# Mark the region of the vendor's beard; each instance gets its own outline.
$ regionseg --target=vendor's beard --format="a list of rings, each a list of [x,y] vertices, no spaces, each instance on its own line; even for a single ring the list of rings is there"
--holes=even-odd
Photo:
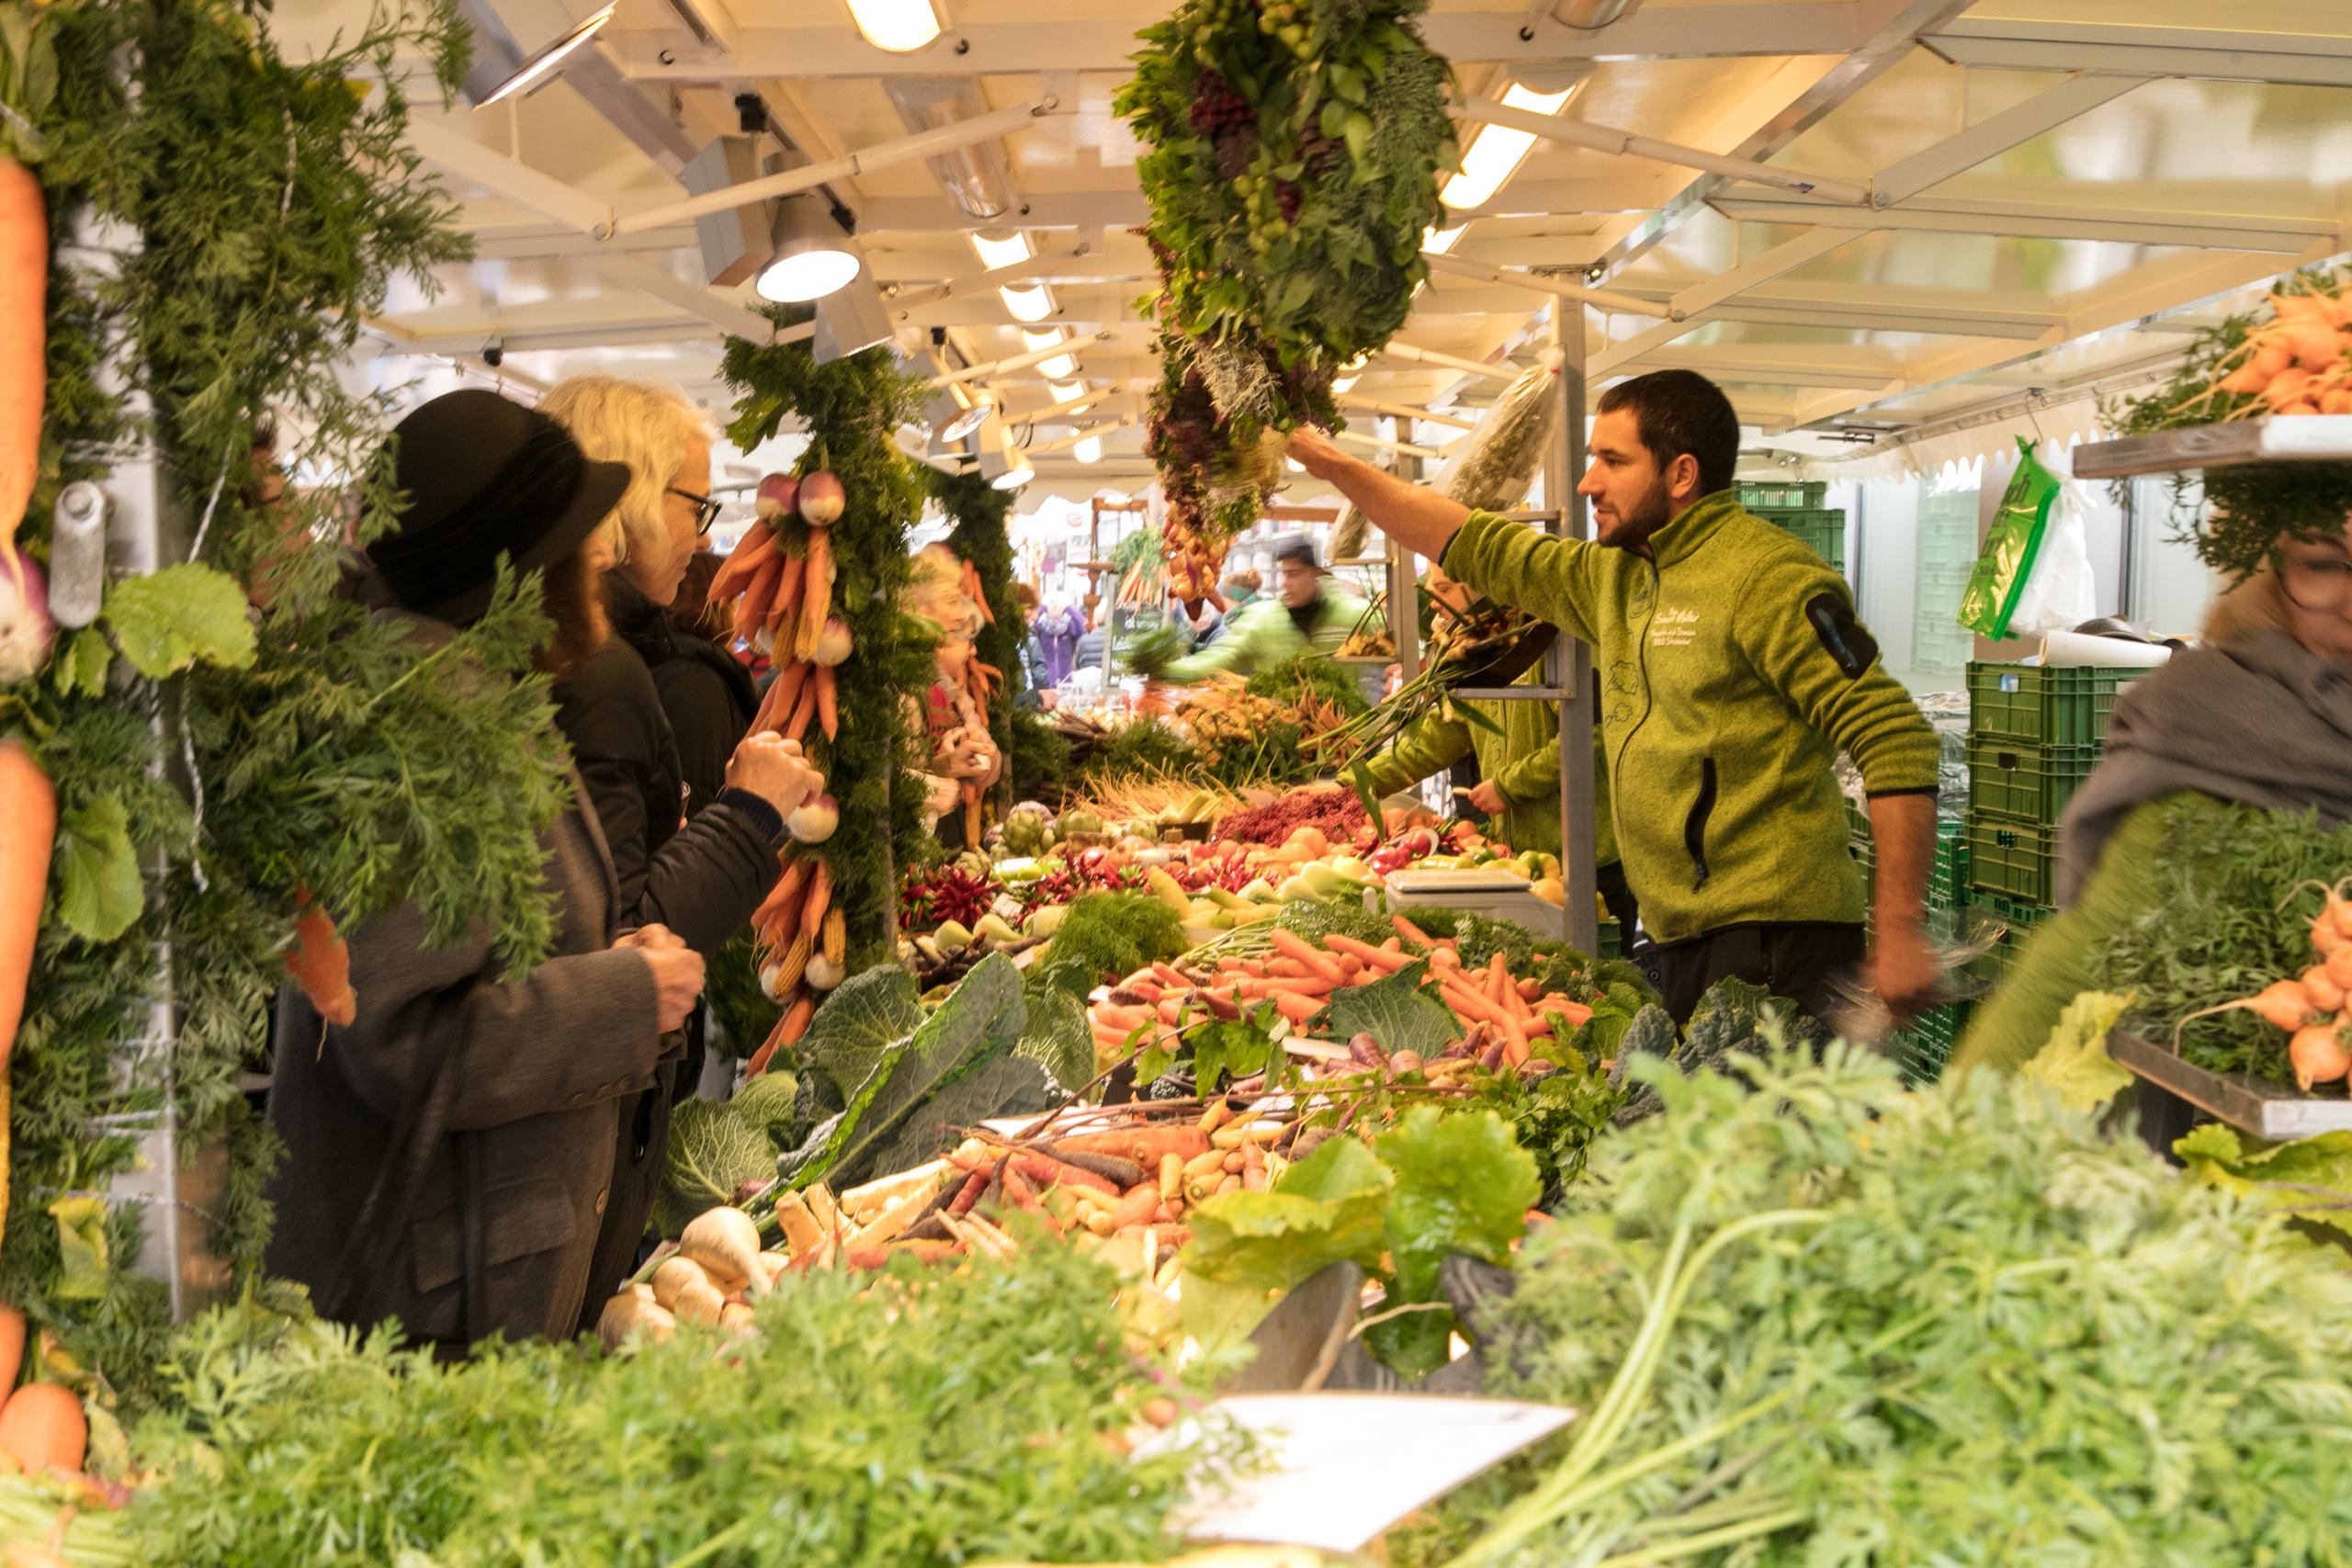
[[[1662,477],[1645,494],[1632,512],[1621,515],[1620,525],[1623,535],[1615,542],[1621,547],[1630,547],[1645,542],[1672,519],[1672,498],[1666,481]]]

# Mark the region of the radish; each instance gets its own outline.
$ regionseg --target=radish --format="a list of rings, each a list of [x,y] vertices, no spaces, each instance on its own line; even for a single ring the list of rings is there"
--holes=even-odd
[[[769,521],[794,510],[799,483],[789,474],[770,473],[760,480],[755,492],[755,513],[760,520]]]
[[[2176,1027],[2175,1041],[2177,1048],[2181,1027],[2190,1021],[2234,1010],[2248,1010],[2280,1030],[2293,1032],[2319,1020],[2334,1010],[2321,1007],[2311,990],[2301,981],[2282,978],[2255,996],[2228,1002],[2186,1015]],[[2325,977],[2325,970],[2316,969],[2312,972]]]
[[[819,468],[803,477],[799,482],[797,506],[800,516],[812,526],[827,526],[840,517],[846,505],[845,490],[838,477],[828,469]]]
[[[2313,965],[2301,976],[2300,982],[2310,996],[2317,1010],[2325,1013],[2335,1013],[2345,1007],[2346,993],[2332,977],[2324,965]]]
[[[838,827],[840,807],[831,794],[821,794],[809,798],[788,816],[786,825],[791,837],[801,843],[819,843],[830,839]]]
[[[47,661],[55,634],[43,576],[34,561],[0,543],[0,685],[16,683],[32,677]]]
[[[2297,1031],[2290,1042],[2289,1054],[2300,1089],[2308,1091],[2317,1083],[2331,1083],[2344,1079],[2352,1068],[2352,1052],[2348,1052],[2342,1041],[2340,1027],[2332,1022],[2309,1025]]]

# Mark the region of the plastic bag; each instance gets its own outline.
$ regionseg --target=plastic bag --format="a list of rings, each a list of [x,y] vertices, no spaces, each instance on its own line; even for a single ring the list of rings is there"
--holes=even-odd
[[[1474,510],[1506,511],[1517,508],[1526,497],[1543,466],[1544,453],[1556,430],[1560,401],[1555,393],[1562,357],[1547,345],[1536,365],[1519,374],[1479,419],[1476,428],[1459,443],[1445,472],[1442,491],[1448,498]],[[1351,503],[1344,508],[1332,535],[1332,558],[1351,558],[1362,554],[1369,536],[1368,520]]]
[[[2033,443],[2019,437],[2019,464],[2006,491],[1959,607],[1958,622],[1996,641],[2010,637],[2011,619],[2029,582],[2046,532],[2049,517],[2063,484],[2033,457]]]
[[[2017,637],[2066,630],[2098,616],[2097,586],[2087,545],[2087,531],[2075,485],[2062,481],[2058,494],[2050,510],[2042,541],[2023,593],[2018,597],[2009,620],[2008,635]]]

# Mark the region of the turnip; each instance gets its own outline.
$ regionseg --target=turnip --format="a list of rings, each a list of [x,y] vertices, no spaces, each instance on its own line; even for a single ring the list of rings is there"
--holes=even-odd
[[[845,490],[838,477],[828,469],[819,468],[804,476],[798,483],[797,509],[802,518],[812,526],[827,526],[840,517],[845,508],[846,500]]]
[[[33,560],[11,549],[0,546],[0,686],[29,679],[46,663],[56,631],[49,613],[45,581]]]
[[[831,837],[839,825],[839,806],[831,794],[820,794],[807,800],[787,817],[786,826],[792,838],[800,843],[820,843]]]
[[[2335,1010],[2322,1007],[2305,982],[2284,978],[2274,983],[2254,997],[2234,1000],[2186,1015],[2176,1027],[2175,1041],[2177,1046],[2181,1027],[2190,1021],[2234,1010],[2251,1010],[2276,1028],[2290,1032],[2300,1030]],[[2327,970],[2316,967],[2311,972],[2327,979]]]
[[[770,521],[794,510],[800,484],[791,475],[781,473],[770,473],[760,479],[755,495],[755,513],[762,521]]]
[[[2315,964],[2302,974],[2299,981],[2311,998],[2315,1010],[2322,1013],[2335,1013],[2345,1007],[2346,994],[2344,987],[2335,982],[2324,965]]]
[[[684,1228],[680,1237],[679,1257],[698,1263],[723,1295],[764,1279],[757,1260],[761,1250],[758,1224],[741,1210],[724,1205],[704,1212]]]
[[[812,662],[820,667],[830,668],[838,666],[846,660],[853,649],[852,634],[846,625],[837,617],[828,617],[816,641],[810,656]]]
[[[805,966],[804,978],[813,990],[829,991],[838,987],[845,976],[843,964],[818,953],[811,956]]]

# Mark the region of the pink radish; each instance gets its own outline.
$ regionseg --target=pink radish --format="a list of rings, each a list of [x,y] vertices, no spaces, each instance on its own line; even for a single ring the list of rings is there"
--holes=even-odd
[[[2297,1031],[2290,1043],[2289,1055],[2300,1089],[2309,1091],[2314,1084],[2337,1082],[2352,1071],[2352,1052],[2347,1052],[2340,1038],[2339,1027],[2332,1023],[2312,1024]]]

